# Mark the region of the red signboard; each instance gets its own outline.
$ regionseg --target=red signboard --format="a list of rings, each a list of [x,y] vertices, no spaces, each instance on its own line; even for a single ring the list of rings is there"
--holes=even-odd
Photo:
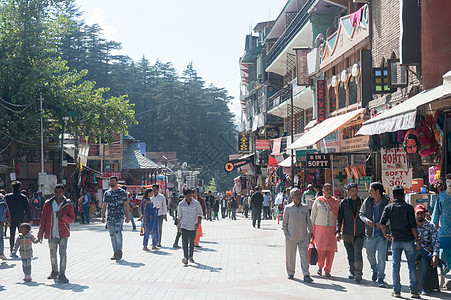
[[[325,81],[323,80],[318,80],[317,83],[317,117],[318,123],[320,123],[326,119],[326,113],[327,115],[326,106],[326,102],[327,104],[326,97],[326,88]]]
[[[270,140],[256,140],[256,148],[254,149],[259,150],[270,150]]]
[[[311,81],[309,77],[308,78],[307,63],[307,55],[310,51],[310,49],[296,49],[297,63],[297,82],[298,86],[302,86],[311,85]]]
[[[122,173],[120,172],[102,172],[101,175],[103,177],[110,178],[108,177],[116,176],[120,181],[122,178]]]

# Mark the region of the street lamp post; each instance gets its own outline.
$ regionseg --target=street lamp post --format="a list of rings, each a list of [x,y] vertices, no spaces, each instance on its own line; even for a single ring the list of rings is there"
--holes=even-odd
[[[291,143],[294,143],[294,108],[293,89],[293,84],[290,84],[290,94],[291,106],[290,111],[291,109]],[[291,152],[291,180],[292,184],[291,185],[293,189],[294,185],[294,167],[295,169],[294,161],[294,157],[293,152],[296,150],[292,149]]]

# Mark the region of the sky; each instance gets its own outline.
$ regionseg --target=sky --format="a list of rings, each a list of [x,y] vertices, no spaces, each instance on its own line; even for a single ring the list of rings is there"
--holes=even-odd
[[[269,20],[275,20],[288,0],[229,0],[225,1],[213,0],[132,0],[125,1],[112,0],[75,0],[79,7],[87,24],[99,24],[103,29],[104,38],[122,43],[123,49],[119,52],[136,60],[145,56],[152,64],[157,60],[165,62],[171,62],[180,74],[191,61],[199,76],[205,80],[207,85],[212,84],[221,88],[225,88],[234,99],[230,107],[231,111],[236,114],[236,122],[240,121],[239,87],[240,83],[239,59],[244,53],[245,35],[250,33],[257,23]]]

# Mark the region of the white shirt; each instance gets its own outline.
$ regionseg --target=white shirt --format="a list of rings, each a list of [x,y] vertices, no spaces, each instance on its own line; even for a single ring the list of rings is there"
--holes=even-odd
[[[56,215],[63,203],[63,201],[58,205],[56,201],[57,200],[53,200],[52,205],[53,220],[52,229],[52,238],[59,238],[58,219]]]
[[[180,220],[181,228],[192,231],[195,230],[195,226],[197,222],[198,218],[203,216],[202,208],[199,202],[192,197],[190,204],[187,203],[185,198],[179,203],[177,211],[177,218]]]
[[[152,196],[151,200],[158,209],[158,216],[165,215],[167,214],[167,206],[165,196],[159,193],[156,195]]]

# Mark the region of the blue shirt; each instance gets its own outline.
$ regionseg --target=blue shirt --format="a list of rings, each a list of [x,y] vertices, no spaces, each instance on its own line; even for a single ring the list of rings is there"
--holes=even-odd
[[[120,219],[123,219],[125,214],[124,211],[124,202],[128,202],[128,199],[126,191],[120,188],[114,190],[110,189],[106,191],[103,197],[103,201],[108,204],[107,209],[108,209],[107,222],[113,222]]]
[[[269,196],[265,194],[264,197],[263,206],[270,206],[270,198]]]
[[[373,206],[374,214],[374,223],[379,223],[380,217],[380,208],[382,201],[380,201],[378,205]],[[382,230],[381,229],[377,229],[376,225],[374,228],[375,229],[374,236],[374,237],[383,236]]]

